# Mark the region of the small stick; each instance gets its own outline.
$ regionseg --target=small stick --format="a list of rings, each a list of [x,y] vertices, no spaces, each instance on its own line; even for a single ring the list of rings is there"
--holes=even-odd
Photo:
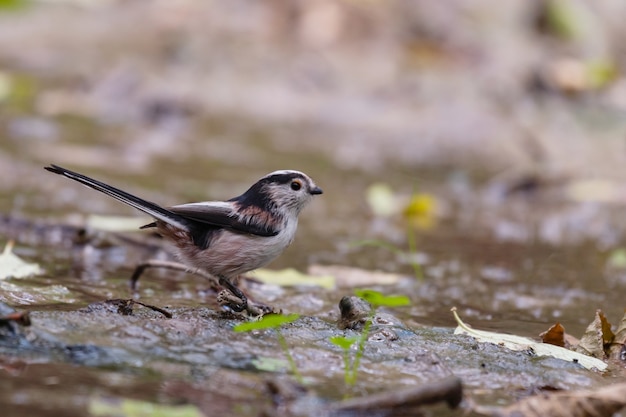
[[[31,324],[30,316],[28,312],[15,312],[4,316],[0,316],[0,323],[15,322],[23,326],[30,326]]]
[[[445,401],[449,407],[454,408],[459,405],[462,399],[462,389],[461,380],[457,377],[452,376],[437,381],[420,386],[383,392],[379,394],[369,395],[366,397],[352,398],[340,402],[330,408],[335,411],[358,410],[384,409],[425,405]]]

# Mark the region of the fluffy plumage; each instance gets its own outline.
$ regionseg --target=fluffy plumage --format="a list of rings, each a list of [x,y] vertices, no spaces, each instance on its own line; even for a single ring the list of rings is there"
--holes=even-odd
[[[321,194],[322,190],[303,172],[286,170],[272,172],[255,183],[244,194],[226,201],[211,201],[178,205],[166,208],[84,175],[56,165],[50,165],[44,169],[79,182],[153,216],[156,221],[141,228],[154,227],[177,248],[177,254],[180,260],[191,268],[199,268],[219,278],[221,283],[243,301],[241,309],[245,308],[246,297],[231,283],[237,276],[265,265],[277,257],[293,240],[297,227],[299,213],[315,195]]]

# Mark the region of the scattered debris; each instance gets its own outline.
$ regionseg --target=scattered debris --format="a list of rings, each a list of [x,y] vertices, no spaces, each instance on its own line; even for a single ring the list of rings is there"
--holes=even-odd
[[[544,343],[539,343],[524,337],[513,335],[476,330],[471,328],[462,321],[456,312],[456,308],[452,308],[453,314],[459,326],[455,330],[455,334],[463,334],[471,336],[484,343],[492,343],[512,350],[521,351],[525,351],[532,355],[543,356],[549,356],[568,361],[577,363],[588,369],[596,369],[600,371],[606,370],[608,366],[605,362],[595,358],[557,346]]]

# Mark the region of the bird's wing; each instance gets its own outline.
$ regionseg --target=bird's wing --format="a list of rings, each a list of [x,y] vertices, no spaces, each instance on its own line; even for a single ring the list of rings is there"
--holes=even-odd
[[[278,225],[274,225],[261,221],[261,217],[255,218],[255,216],[241,216],[235,211],[232,203],[226,202],[203,202],[201,203],[191,203],[169,207],[170,211],[193,221],[213,226],[222,227],[245,233],[266,237],[274,236],[279,233]]]

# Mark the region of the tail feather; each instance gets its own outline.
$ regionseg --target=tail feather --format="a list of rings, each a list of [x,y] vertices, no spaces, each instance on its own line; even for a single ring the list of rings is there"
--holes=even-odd
[[[152,216],[156,219],[160,220],[184,230],[190,231],[189,223],[185,218],[162,207],[154,203],[142,199],[124,191],[86,176],[59,166],[52,164],[43,168],[46,170],[66,177],[81,183],[84,185],[108,195],[120,201]]]

